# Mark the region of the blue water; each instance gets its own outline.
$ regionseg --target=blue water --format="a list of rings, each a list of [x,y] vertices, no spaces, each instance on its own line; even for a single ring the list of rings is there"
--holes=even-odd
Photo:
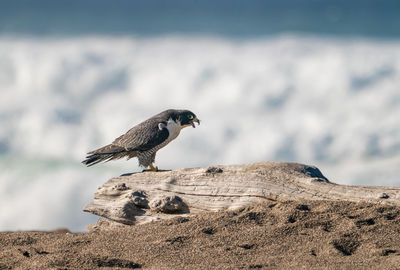
[[[185,129],[177,139],[157,154],[157,165],[164,169],[269,161],[291,161],[315,165],[333,182],[347,184],[400,186],[400,66],[399,1],[246,1],[85,1],[1,1],[0,9],[0,230],[69,228],[74,231],[84,231],[86,224],[95,222],[97,218],[81,211],[92,198],[97,187],[113,176],[139,170],[136,160],[118,161],[86,168],[80,162],[88,151],[109,143],[137,123],[167,108],[185,108],[193,110],[203,122],[197,129]]]
[[[139,1],[119,0],[112,1],[102,0],[85,0],[77,1],[61,0],[55,1],[51,0],[1,1],[0,6],[0,33],[44,35],[78,35],[97,34],[126,35],[193,34],[221,35],[242,38],[268,35],[286,32],[297,33],[322,34],[346,36],[381,37],[387,38],[400,37],[400,2],[396,0],[313,0],[283,0],[279,1],[263,0],[242,1],[238,0],[221,0],[217,1],[207,0],[200,1],[192,0],[167,1],[143,0]]]

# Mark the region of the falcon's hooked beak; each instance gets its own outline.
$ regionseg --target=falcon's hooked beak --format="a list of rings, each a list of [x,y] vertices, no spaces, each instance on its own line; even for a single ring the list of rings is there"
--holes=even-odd
[[[201,120],[197,119],[197,117],[196,117],[190,121],[190,123],[194,129],[195,127],[194,121],[195,122],[199,123],[197,124],[200,125],[200,121]]]

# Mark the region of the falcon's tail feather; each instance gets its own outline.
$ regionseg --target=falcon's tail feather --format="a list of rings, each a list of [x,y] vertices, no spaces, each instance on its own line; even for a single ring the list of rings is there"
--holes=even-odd
[[[89,152],[85,160],[81,162],[89,167],[103,161],[106,162],[115,159],[119,159],[127,155],[129,159],[136,156],[136,151],[127,151],[123,148],[115,145],[110,144],[108,145],[93,151]]]
[[[110,154],[106,155],[98,154],[90,154],[92,155],[88,155],[84,161],[82,161],[82,163],[88,166],[88,167],[94,165],[103,161],[107,161],[111,159],[109,158],[112,158],[112,155]]]

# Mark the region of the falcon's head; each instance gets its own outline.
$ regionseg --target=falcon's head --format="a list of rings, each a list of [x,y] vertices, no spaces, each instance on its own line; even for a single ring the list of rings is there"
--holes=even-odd
[[[193,123],[197,122],[199,126],[200,125],[200,121],[193,112],[192,112],[188,110],[180,110],[182,111],[178,111],[177,119],[179,120],[182,127],[183,128],[189,126],[193,126],[191,127],[195,128],[195,124]]]

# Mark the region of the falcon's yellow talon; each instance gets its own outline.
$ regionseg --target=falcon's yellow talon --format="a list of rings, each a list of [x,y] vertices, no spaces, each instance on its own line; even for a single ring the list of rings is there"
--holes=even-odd
[[[155,167],[154,168],[153,164],[150,164],[149,166],[151,171],[156,171],[154,172],[158,171],[158,167],[157,166]]]

